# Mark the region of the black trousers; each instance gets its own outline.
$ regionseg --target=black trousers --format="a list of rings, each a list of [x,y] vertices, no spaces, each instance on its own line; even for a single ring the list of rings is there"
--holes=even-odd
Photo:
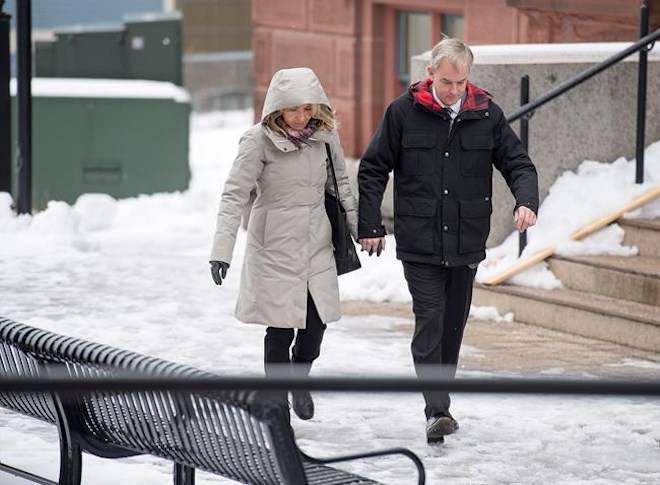
[[[307,302],[306,329],[297,329],[297,333],[291,328],[285,328],[267,327],[264,342],[264,362],[267,375],[269,370],[269,364],[286,364],[291,362],[310,365],[319,356],[321,344],[326,326],[321,320],[310,293],[308,291]],[[290,354],[290,348],[295,336],[295,344]]]
[[[477,269],[466,266],[450,267],[403,261],[404,274],[412,297],[415,326],[411,347],[416,372],[419,377],[439,377],[454,378],[465,326],[468,317],[472,296],[472,286]],[[450,401],[449,393],[441,391],[424,392],[426,417],[449,413]]]

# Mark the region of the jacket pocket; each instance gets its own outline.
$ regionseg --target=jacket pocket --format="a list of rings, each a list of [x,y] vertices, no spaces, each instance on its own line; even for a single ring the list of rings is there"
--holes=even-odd
[[[405,252],[424,254],[432,254],[435,250],[435,229],[436,201],[432,199],[418,198],[404,198],[400,197],[396,199],[394,211],[395,215],[394,219],[394,229],[397,248]]]
[[[489,197],[479,200],[459,201],[459,233],[458,250],[460,254],[484,251],[486,242],[490,229],[490,221],[492,210],[492,205]]]
[[[259,247],[263,247],[266,223],[266,210],[262,209],[252,209],[248,214],[247,212],[249,218],[247,228],[248,238],[247,242]],[[246,213],[244,212],[244,217]]]
[[[486,177],[492,175],[492,157],[493,141],[490,135],[485,134],[483,135],[465,135],[461,136],[460,141],[462,152],[460,164],[460,171],[462,175],[475,177],[476,176]]]
[[[401,169],[404,174],[413,175],[427,175],[433,172],[434,163],[433,150],[437,144],[437,136],[433,133],[420,132],[416,133],[404,133],[402,137],[402,146],[403,148],[401,160]]]
[[[310,229],[309,225],[310,207],[279,207],[277,208],[269,208],[266,213],[263,248],[259,254],[259,261],[263,266],[260,271],[264,273],[269,272],[273,274],[284,273],[302,274],[309,261],[310,243]]]

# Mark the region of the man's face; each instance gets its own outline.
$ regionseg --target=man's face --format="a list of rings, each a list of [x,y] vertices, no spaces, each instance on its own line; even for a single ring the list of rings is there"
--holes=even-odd
[[[456,103],[465,93],[469,74],[469,68],[467,64],[462,64],[454,65],[447,59],[443,59],[436,70],[431,66],[427,66],[427,72],[432,78],[436,95],[445,106],[450,106]]]

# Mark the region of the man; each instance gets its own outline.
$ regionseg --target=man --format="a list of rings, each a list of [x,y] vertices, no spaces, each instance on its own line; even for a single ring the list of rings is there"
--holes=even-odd
[[[402,261],[404,273],[412,298],[415,326],[411,349],[417,375],[441,375],[454,378],[461,343],[472,297],[472,287],[478,263],[485,258],[485,245],[490,228],[493,165],[502,173],[516,201],[513,219],[517,230],[522,231],[535,224],[538,205],[538,185],[536,171],[519,139],[508,124],[501,108],[492,101],[492,95],[467,81],[474,58],[470,48],[458,39],[445,38],[432,49],[432,63],[427,68],[428,78],[411,86],[409,90],[390,104],[378,130],[361,161],[359,169],[359,241],[363,250],[379,254],[385,243],[380,207],[390,171],[394,171],[394,228],[397,257]],[[450,401],[448,392],[424,392],[428,443],[441,442],[459,426],[449,411]]]

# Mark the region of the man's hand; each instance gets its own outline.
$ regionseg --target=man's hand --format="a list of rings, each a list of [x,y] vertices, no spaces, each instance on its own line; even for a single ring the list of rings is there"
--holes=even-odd
[[[361,245],[362,251],[367,251],[370,257],[375,251],[378,257],[385,248],[385,237],[380,237],[378,238],[369,238],[361,239],[358,241]]]
[[[210,261],[211,268],[210,269],[213,280],[217,286],[222,284],[222,280],[226,278],[227,271],[230,265],[227,263],[222,261],[218,261],[212,260],[214,261]]]
[[[532,226],[536,224],[537,218],[536,214],[530,209],[524,206],[519,206],[516,210],[514,214],[514,224],[519,232],[523,232]]]

